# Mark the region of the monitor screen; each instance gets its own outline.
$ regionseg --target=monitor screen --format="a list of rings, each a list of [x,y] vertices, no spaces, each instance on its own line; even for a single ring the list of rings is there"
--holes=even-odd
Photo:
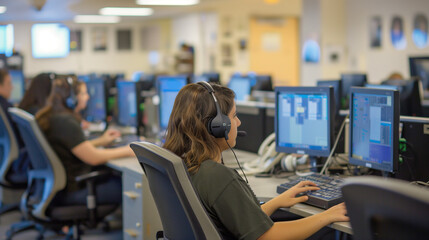
[[[341,94],[342,94],[341,101],[341,109],[347,109],[349,108],[348,103],[349,105],[350,88],[354,86],[361,87],[362,87],[366,84],[367,80],[366,74],[341,74],[341,82],[342,87]]]
[[[383,84],[379,85],[375,84],[365,84],[365,87],[368,88],[383,89],[395,90],[399,90],[399,87],[398,86],[388,85]]]
[[[89,98],[85,112],[85,117],[87,121],[92,122],[101,122],[106,120],[107,113],[106,108],[106,95],[105,90],[106,92],[105,84],[104,80],[100,78],[96,79],[85,81],[90,98]]]
[[[202,76],[206,78],[207,78],[207,82],[213,83],[220,84],[220,74],[216,72],[206,72],[208,73],[203,73]]]
[[[255,77],[256,81],[257,82],[253,85],[252,90],[271,91],[273,91],[272,80],[271,76],[269,75],[256,75]]]
[[[9,75],[10,73],[13,88],[12,91],[9,101],[13,104],[16,104],[20,102],[25,92],[25,79],[22,71],[20,70],[9,70]]]
[[[341,80],[321,80],[317,81],[317,86],[332,86],[334,90],[334,97],[336,109],[336,112],[337,114],[340,109],[341,105]]]
[[[0,54],[3,54],[8,57],[12,56],[13,52],[14,42],[14,29],[12,24],[7,24],[9,25],[0,25]]]
[[[31,31],[31,36],[32,56],[35,58],[60,58],[68,56],[70,47],[70,31],[68,27],[62,24],[52,23],[44,23],[42,24],[33,24]]]
[[[117,81],[117,94],[118,116],[118,124],[125,126],[132,126],[137,127],[138,123],[137,95],[136,82],[124,81]]]
[[[169,120],[173,107],[175,99],[180,89],[186,85],[187,81],[186,77],[164,76],[162,77],[158,77],[157,81],[158,89],[158,94],[160,99],[159,108],[159,118],[160,130],[164,130],[167,128]]]
[[[363,88],[351,88],[350,109],[349,161],[351,164],[368,167],[374,169],[389,172],[396,171],[398,166],[399,123],[399,92],[394,90]]]
[[[424,89],[428,89],[429,87],[429,56],[425,57],[411,57],[409,58],[409,62],[410,76],[415,77],[413,76],[419,77],[422,82],[423,88]]]
[[[330,153],[333,136],[334,112],[334,99],[332,87],[275,87],[276,99],[275,127],[276,139],[276,151],[280,152],[306,154],[313,156],[327,157]]]
[[[244,101],[248,100],[249,97],[251,92],[251,87],[252,87],[250,78],[245,77],[232,77],[228,84],[228,87],[234,91],[236,95],[235,98],[238,101]]]

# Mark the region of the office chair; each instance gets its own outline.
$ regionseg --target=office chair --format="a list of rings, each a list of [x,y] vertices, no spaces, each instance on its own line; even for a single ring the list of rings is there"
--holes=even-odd
[[[131,147],[135,153],[147,177],[151,192],[154,198],[161,220],[163,227],[163,236],[167,239],[221,239],[220,235],[201,202],[191,183],[187,169],[181,158],[167,150],[153,144],[147,142],[131,143]]]
[[[95,227],[99,221],[117,208],[116,204],[96,205],[95,190],[96,186],[94,182],[98,177],[108,172],[93,172],[76,177],[76,181],[81,182],[85,182],[88,190],[87,201],[87,205],[80,205],[64,206],[59,203],[52,204],[56,194],[61,194],[66,185],[66,173],[62,163],[48,143],[34,118],[34,116],[18,108],[10,108],[9,111],[13,120],[17,125],[26,146],[28,152],[31,156],[32,169],[29,172],[29,177],[27,189],[21,200],[21,209],[28,218],[37,223],[35,226],[40,233],[38,239],[43,239],[43,234],[46,228],[59,229],[65,225],[74,226],[67,236],[67,239],[80,239],[80,235],[79,226],[83,223],[90,228]],[[19,224],[14,224],[6,235],[10,240],[13,235],[21,231]]]
[[[2,108],[0,108],[0,186],[7,188],[14,189],[22,189],[23,192],[26,187],[27,183],[27,173],[25,172],[20,173],[14,172],[11,168],[14,161],[19,159],[20,155],[19,149],[16,137],[14,132],[7,117]],[[11,211],[19,210],[19,202],[6,205],[1,205],[4,203],[0,203],[0,215],[4,214]]]
[[[419,239],[429,237],[429,189],[412,185],[410,183],[396,179],[386,179],[379,177],[369,176],[363,177],[353,177],[346,179],[342,189],[343,198],[344,198],[353,231],[353,238],[370,240]]]

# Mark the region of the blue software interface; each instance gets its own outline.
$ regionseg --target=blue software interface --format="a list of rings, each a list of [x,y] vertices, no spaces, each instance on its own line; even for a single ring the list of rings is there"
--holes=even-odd
[[[86,84],[89,96],[90,96],[85,113],[86,119],[91,122],[100,122],[106,120],[106,108],[105,85],[103,79],[95,79],[93,80],[86,81]]]
[[[315,150],[325,151],[329,151],[329,108],[328,95],[325,93],[318,93],[280,92],[278,95],[278,110],[277,114],[278,128],[278,147],[284,147]]]
[[[9,70],[9,75],[10,73],[13,88],[12,91],[9,101],[14,104],[17,103],[19,103],[23,97],[25,90],[25,79],[22,71],[18,70]]]
[[[175,99],[180,89],[186,85],[187,81],[185,77],[158,77],[158,92],[160,99],[159,111],[160,121],[159,120],[161,129],[167,129],[169,119],[172,111]]]
[[[228,82],[228,87],[234,91],[236,95],[235,99],[238,101],[246,101],[248,98],[251,92],[251,87],[252,87],[250,79],[245,77],[232,77],[229,83]]]
[[[118,124],[126,126],[133,126],[137,127],[137,113],[136,86],[135,82],[119,81],[118,80],[117,84],[118,114]]]
[[[377,169],[382,170],[392,170],[393,148],[393,143],[394,113],[394,104],[392,96],[381,94],[353,93],[352,99],[351,132],[351,156],[350,163]]]

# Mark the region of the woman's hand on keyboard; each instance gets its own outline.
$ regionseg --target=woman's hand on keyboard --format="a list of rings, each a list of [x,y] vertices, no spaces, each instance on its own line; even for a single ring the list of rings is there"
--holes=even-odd
[[[326,214],[326,215],[331,221],[332,222],[349,221],[349,217],[345,215],[347,214],[347,212],[346,207],[344,203],[340,203],[328,209],[321,214]]]
[[[279,195],[279,196],[275,198],[280,200],[279,201],[280,207],[290,207],[297,203],[304,202],[308,200],[308,198],[306,195],[300,196],[296,196],[306,192],[318,190],[321,189],[314,183],[310,181],[302,181],[297,184],[288,190]]]

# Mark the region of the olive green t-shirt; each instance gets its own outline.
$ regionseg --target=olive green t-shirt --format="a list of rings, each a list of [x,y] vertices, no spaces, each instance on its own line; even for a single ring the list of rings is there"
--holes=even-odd
[[[82,161],[73,154],[71,150],[76,146],[85,141],[86,139],[79,122],[71,113],[61,113],[57,114],[53,114],[50,119],[50,125],[48,129],[45,133],[46,138],[64,165],[67,177],[67,182],[66,191],[75,191],[84,188],[86,185],[80,185],[76,182],[75,177],[84,174],[91,172],[92,167]]]
[[[263,212],[255,195],[248,185],[234,169],[227,168],[223,165],[211,160],[206,160],[201,165],[197,173],[193,174],[191,178],[192,183],[198,194],[206,210],[222,235],[224,239],[256,239],[272,227],[273,221]]]

